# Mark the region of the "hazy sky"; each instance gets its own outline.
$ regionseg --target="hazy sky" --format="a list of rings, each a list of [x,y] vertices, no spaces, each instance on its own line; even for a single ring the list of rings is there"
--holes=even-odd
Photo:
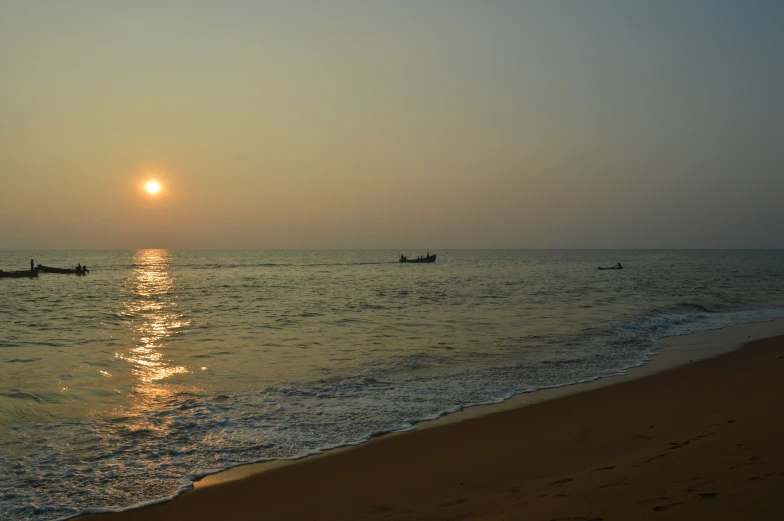
[[[437,248],[784,247],[784,2],[708,1],[391,1],[387,2],[135,1],[1,1],[0,21],[0,249],[95,248]],[[164,186],[157,198],[144,194],[142,183],[155,176]]]

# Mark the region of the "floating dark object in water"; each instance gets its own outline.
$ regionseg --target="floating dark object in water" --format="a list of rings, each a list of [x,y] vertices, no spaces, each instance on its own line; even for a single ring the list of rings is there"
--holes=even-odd
[[[412,263],[430,263],[435,262],[436,258],[436,254],[427,255],[427,256],[414,259],[410,259],[406,257],[401,255],[399,262]]]
[[[15,271],[9,272],[0,270],[0,278],[9,278],[38,277],[38,270],[25,270]]]
[[[39,264],[36,269],[45,273],[49,273],[72,274],[83,275],[90,271],[83,267],[81,269],[73,268],[62,268],[50,267]]]

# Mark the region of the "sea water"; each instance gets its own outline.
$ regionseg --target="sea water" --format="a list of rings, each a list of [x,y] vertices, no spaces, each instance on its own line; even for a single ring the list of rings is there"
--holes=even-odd
[[[649,360],[665,337],[784,316],[784,251],[439,251],[435,264],[400,264],[398,251],[187,251],[143,250],[135,251],[34,251],[35,262],[64,268],[83,263],[91,270],[87,276],[43,274],[34,279],[0,279],[0,519],[57,519],[88,511],[126,508],[175,496],[204,474],[251,462],[301,457],[343,445],[360,443],[377,434],[411,429],[414,424],[472,405],[498,402],[516,394],[620,374]],[[29,264],[31,252],[0,252],[0,269],[22,269]],[[624,270],[596,270],[621,261]],[[427,252],[405,251],[410,258]]]

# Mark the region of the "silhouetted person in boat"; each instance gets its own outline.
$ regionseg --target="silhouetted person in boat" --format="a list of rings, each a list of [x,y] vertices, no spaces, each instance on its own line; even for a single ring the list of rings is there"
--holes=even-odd
[[[429,257],[430,255],[428,251],[426,257]]]
[[[82,268],[80,263],[78,263],[76,269],[78,273],[81,273],[82,272]]]
[[[620,262],[619,261],[616,265],[616,268],[619,269],[623,269],[623,268]]]
[[[34,264],[34,259],[31,259],[30,263],[31,267],[31,272],[35,271]]]

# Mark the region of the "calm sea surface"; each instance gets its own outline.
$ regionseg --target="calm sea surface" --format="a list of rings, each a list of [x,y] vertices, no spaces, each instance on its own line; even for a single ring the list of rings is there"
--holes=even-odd
[[[0,519],[56,519],[92,509],[122,508],[173,496],[201,475],[245,463],[309,455],[327,448],[362,442],[375,434],[410,429],[414,423],[468,406],[499,401],[518,393],[615,375],[649,360],[663,337],[784,316],[784,251],[439,251],[436,264],[398,264],[396,251],[307,251],[36,251],[35,262],[67,268],[81,262],[92,270],[87,276],[42,274],[36,279],[0,279]],[[0,252],[0,268],[7,270],[29,267],[29,252]],[[623,262],[623,271],[599,271],[595,267]]]

